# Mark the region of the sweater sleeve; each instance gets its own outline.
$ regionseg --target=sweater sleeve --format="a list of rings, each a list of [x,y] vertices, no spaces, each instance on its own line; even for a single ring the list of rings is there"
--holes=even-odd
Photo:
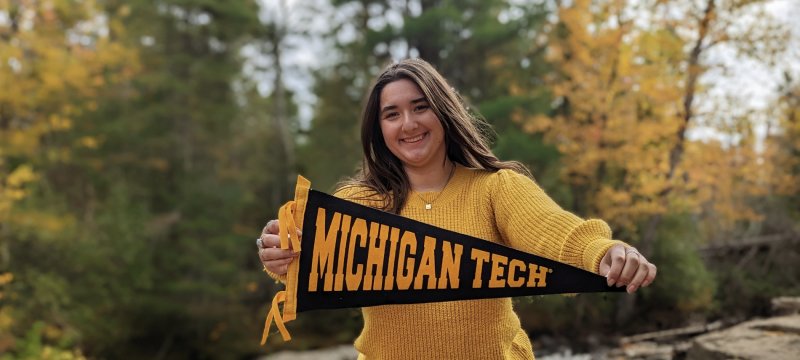
[[[285,284],[287,279],[287,275],[286,274],[280,275],[268,270],[265,266],[263,270],[263,271],[269,275],[267,276],[269,276],[278,282]]]
[[[584,220],[560,207],[530,178],[510,170],[500,170],[492,176],[493,183],[489,184],[494,217],[498,228],[503,238],[509,246],[569,264],[583,269],[597,273],[603,256],[612,245],[624,242],[611,239],[612,234],[610,228],[604,221],[595,219]]]

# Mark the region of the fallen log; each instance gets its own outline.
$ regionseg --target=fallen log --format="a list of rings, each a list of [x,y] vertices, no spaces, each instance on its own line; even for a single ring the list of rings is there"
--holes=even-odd
[[[781,234],[776,234],[759,236],[735,240],[722,243],[712,243],[698,249],[699,253],[703,256],[708,257],[719,256],[727,254],[734,251],[741,251],[756,247],[769,246],[785,243],[792,243],[800,241],[800,235],[793,233],[783,233]]]
[[[690,336],[708,332],[720,329],[723,324],[720,320],[714,322],[705,324],[693,325],[681,328],[650,332],[621,338],[619,342],[623,345],[643,341],[662,341],[682,336]]]

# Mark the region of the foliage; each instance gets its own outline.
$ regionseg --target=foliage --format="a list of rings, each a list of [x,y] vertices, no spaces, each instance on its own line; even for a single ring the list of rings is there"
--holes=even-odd
[[[763,219],[756,228],[760,233],[779,234],[791,239],[798,234],[800,215],[798,186],[800,182],[798,162],[800,158],[800,132],[798,126],[798,84],[787,72],[774,105],[774,129],[769,132],[764,140],[764,149],[759,158],[764,163],[758,180],[766,186],[767,192],[758,198],[759,212]],[[798,296],[800,292],[800,270],[796,265],[800,253],[797,243],[789,241],[778,246],[762,246],[740,249],[712,263],[713,268],[719,275],[719,316],[730,316],[745,317],[751,314],[766,315],[770,313],[770,299],[779,296]]]
[[[777,122],[775,132],[768,134],[764,158],[769,159],[765,163],[769,170],[769,182],[772,186],[774,194],[794,202],[795,206],[792,210],[792,216],[800,216],[800,207],[796,206],[800,197],[800,83],[788,73],[784,73],[785,80],[780,89],[780,96],[775,107],[778,113],[776,114]]]
[[[726,3],[715,7],[715,1],[708,1],[705,9],[686,8],[679,1],[674,4],[675,11],[695,11],[698,24],[689,16],[684,24],[657,10],[661,3],[655,3],[652,11],[628,3],[583,0],[559,9],[559,19],[552,34],[548,57],[557,71],[547,79],[558,101],[553,116],[534,116],[525,120],[525,130],[541,133],[570,160],[562,169],[562,179],[571,185],[578,202],[575,207],[580,212],[608,220],[635,241],[644,230],[641,220],[689,207],[698,213],[713,200],[717,219],[728,224],[759,219],[744,194],[756,196],[764,193],[756,178],[758,164],[751,127],[754,118],[734,117],[735,124],[730,125],[743,140],[733,144],[686,142],[686,128],[696,122],[692,101],[703,94],[704,88],[694,86],[707,67],[699,56],[722,43],[741,48],[751,46],[754,39],[737,37],[717,24],[729,23],[734,15],[746,10],[749,5]],[[630,16],[638,11],[651,13],[653,21],[645,28]],[[705,174],[712,174],[715,182],[726,182],[709,189]],[[774,53],[766,42],[766,50],[760,58],[767,62]],[[764,27],[764,34],[775,33],[770,24]]]
[[[572,200],[571,208],[579,214],[606,219],[616,231],[615,236],[637,245],[663,268],[654,289],[640,297],[649,304],[661,304],[684,313],[708,311],[714,306],[715,279],[706,269],[707,264],[698,257],[697,249],[709,243],[733,242],[730,238],[756,236],[766,229],[766,199],[772,186],[763,174],[772,172],[774,162],[765,162],[754,129],[759,120],[758,114],[737,108],[738,103],[706,96],[713,84],[703,75],[725,67],[712,61],[708,54],[719,46],[735,50],[755,61],[768,64],[782,54],[775,40],[785,38],[785,31],[771,22],[760,22],[747,35],[732,25],[745,13],[767,15],[760,7],[764,2],[728,2],[711,0],[698,2],[625,2],[581,0],[558,6],[557,20],[549,34],[548,59],[555,71],[546,78],[546,84],[552,91],[555,98],[552,114],[536,114],[520,119],[526,131],[541,134],[547,142],[556,146],[561,154],[561,181],[569,186]],[[698,124],[718,129],[728,141],[690,140],[687,130]],[[618,319],[633,311],[658,316],[649,306],[635,311],[632,298],[617,305]],[[674,232],[675,220],[690,217],[696,224],[686,233]],[[648,23],[636,21],[637,14],[647,14]],[[762,51],[750,51],[758,43]]]
[[[64,2],[16,3],[9,10],[13,21],[3,32],[11,41],[2,43],[3,63],[17,63],[21,66],[2,67],[2,81],[11,81],[0,96],[3,120],[2,167],[13,171],[4,181],[2,200],[3,259],[0,269],[11,271],[18,280],[11,284],[7,303],[0,304],[10,320],[10,353],[23,358],[66,346],[76,347],[92,357],[174,357],[193,353],[203,357],[219,356],[233,348],[254,349],[257,344],[241,341],[242,335],[257,332],[257,325],[231,326],[231,319],[246,318],[256,303],[246,300],[256,273],[242,273],[240,268],[255,268],[255,261],[233,231],[240,218],[243,175],[230,169],[230,144],[238,137],[230,123],[239,120],[239,109],[233,101],[232,80],[239,72],[238,47],[256,27],[254,2],[79,2]],[[225,341],[227,350],[214,346]]]
[[[800,216],[800,99],[796,77],[790,66],[768,111],[748,110],[735,98],[713,95],[720,78],[706,75],[727,70],[709,54],[720,47],[773,69],[794,61],[775,49],[786,40],[784,31],[763,12],[764,1],[551,1],[338,0],[292,4],[292,22],[277,14],[256,15],[273,7],[250,0],[0,1],[0,286],[0,358],[246,358],[265,351],[256,343],[271,294],[280,287],[261,273],[251,240],[291,195],[294,175],[300,173],[327,192],[360,165],[359,112],[369,81],[392,59],[419,55],[433,63],[457,89],[473,113],[484,118],[495,128],[494,150],[501,159],[521,161],[531,168],[536,179],[561,206],[582,216],[608,219],[617,238],[640,245],[654,228],[648,256],[659,266],[659,280],[636,295],[635,323],[612,316],[627,305],[611,295],[517,299],[516,310],[529,333],[578,338],[601,332],[610,335],[676,325],[693,318],[765,314],[769,296],[799,293],[796,248],[780,243],[744,248],[745,240],[767,236],[797,236]],[[340,310],[301,317],[289,327],[302,335],[290,344],[271,343],[269,348],[310,348],[352,341],[362,326],[357,310]],[[298,69],[285,54],[298,48],[296,40],[316,37],[328,45],[310,84],[316,97],[310,123],[301,125],[287,74]],[[700,126],[715,129],[717,138],[690,138],[687,131]],[[703,249],[709,244],[734,249],[716,257]],[[312,28],[316,18],[330,19],[326,35]],[[737,20],[757,18],[744,32]],[[244,61],[258,64],[252,72]],[[272,92],[260,90],[266,81]]]
[[[664,326],[668,325],[672,327],[681,325],[680,320],[674,318],[675,312],[688,315],[703,314],[712,309],[716,292],[716,278],[706,267],[692,240],[700,235],[697,226],[689,214],[675,214],[666,219],[663,225],[660,229],[658,241],[652,259],[654,263],[658,264],[659,275],[668,274],[659,278],[659,282],[654,282],[652,288],[642,294],[647,308],[643,311],[648,312]]]
[[[43,322],[36,322],[27,334],[16,347],[20,349],[18,353],[17,357],[12,357],[8,354],[0,356],[3,360],[16,358],[17,359],[30,359],[53,360],[84,360],[87,358],[78,350],[71,350],[42,344],[42,333],[46,330]]]

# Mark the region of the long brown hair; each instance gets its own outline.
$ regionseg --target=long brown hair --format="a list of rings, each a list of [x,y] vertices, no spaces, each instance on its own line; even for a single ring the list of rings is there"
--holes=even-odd
[[[369,93],[362,114],[361,139],[364,156],[361,168],[355,177],[340,183],[340,187],[352,186],[368,190],[356,196],[366,200],[379,201],[378,208],[397,214],[406,202],[411,186],[401,162],[388,148],[382,135],[380,124],[380,98],[382,90],[387,84],[404,78],[415,83],[421,90],[443,127],[447,157],[451,160],[466,167],[486,170],[494,172],[503,169],[510,169],[531,177],[529,170],[517,161],[500,161],[492,152],[488,144],[488,138],[492,130],[486,122],[470,114],[459,95],[429,63],[421,59],[406,59],[389,66],[378,76]]]

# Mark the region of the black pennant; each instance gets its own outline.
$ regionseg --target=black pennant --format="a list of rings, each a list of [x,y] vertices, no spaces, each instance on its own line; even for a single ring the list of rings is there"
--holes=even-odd
[[[625,289],[608,286],[604,277],[572,266],[477,238],[453,232],[337,198],[315,190],[309,190],[303,223],[303,238],[297,289],[297,311],[370,306],[389,304],[406,304],[457,300],[566,293],[619,292]]]
[[[296,319],[296,313],[309,310],[372,306],[390,304],[403,304],[564,293],[621,292],[626,289],[607,286],[605,277],[575,267],[484,240],[450,231],[344,200],[310,189],[310,182],[299,175],[294,200],[288,202],[279,210],[281,249],[301,250],[299,258],[289,264],[286,279],[286,290],[278,292],[273,299],[265,324],[261,344],[266,344],[271,323],[275,323],[285,342],[292,339],[284,323]],[[302,230],[302,241],[292,234],[298,225]]]

